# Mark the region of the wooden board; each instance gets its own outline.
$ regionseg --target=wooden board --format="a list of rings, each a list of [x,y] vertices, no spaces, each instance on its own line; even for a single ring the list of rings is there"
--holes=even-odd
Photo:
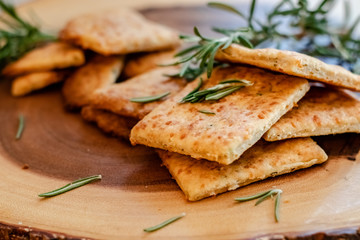
[[[10,80],[2,79],[0,84],[0,239],[40,239],[57,238],[80,239],[84,238],[111,239],[233,239],[262,237],[269,238],[301,238],[305,236],[319,239],[333,236],[352,237],[359,237],[360,215],[360,158],[358,154],[360,143],[360,135],[352,134],[315,138],[324,148],[331,158],[327,163],[316,167],[260,182],[234,191],[193,203],[187,202],[178,187],[152,150],[141,146],[131,147],[129,143],[104,135],[94,126],[83,121],[78,114],[65,111],[58,85],[22,98],[14,98],[10,96]],[[190,33],[194,25],[209,29],[213,24],[235,26],[233,19],[202,7],[187,8],[149,9],[143,12],[149,18]],[[78,11],[83,12],[114,5],[119,1],[94,1],[90,4],[81,5],[81,1],[39,1],[43,4],[29,5],[44,22],[46,26],[55,29]],[[280,223],[275,223],[273,215],[273,201],[267,201],[256,207],[253,202],[239,204],[234,202],[233,198],[259,192],[273,187],[281,188],[283,192]],[[59,187],[73,180],[93,174],[103,174],[103,180],[50,199],[40,199],[37,194]],[[148,227],[181,213],[186,212],[188,216],[156,233],[143,233],[143,228]],[[22,138],[16,142],[17,118],[19,113],[25,114],[26,127]],[[221,20],[217,20],[212,17],[216,13]],[[29,169],[23,169],[24,164],[29,165]]]

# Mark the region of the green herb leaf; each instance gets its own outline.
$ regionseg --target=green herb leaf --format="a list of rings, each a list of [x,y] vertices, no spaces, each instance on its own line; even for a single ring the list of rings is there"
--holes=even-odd
[[[224,89],[218,91],[213,93],[207,94],[205,98],[206,101],[213,101],[218,100],[226,96],[227,96],[243,87],[244,86],[234,86]]]
[[[16,60],[25,54],[25,53],[43,43],[56,40],[56,37],[42,33],[37,27],[29,23],[21,18],[17,13],[15,9],[12,5],[6,3],[2,0],[0,0],[0,8],[3,14],[0,18],[0,22],[2,22],[7,28],[0,30],[0,40],[1,44],[0,55],[0,70],[4,67],[11,62]]]
[[[258,200],[255,205],[256,206],[262,202],[270,197],[272,197],[275,195],[276,195],[275,202],[275,212],[274,214],[276,223],[277,222],[279,222],[279,214],[280,202],[281,198],[282,190],[278,189],[274,189],[270,190],[253,195],[245,197],[237,198],[235,198],[235,201],[242,202],[258,199]]]
[[[69,191],[87,184],[96,180],[101,180],[102,176],[100,175],[93,175],[95,176],[91,176],[77,180],[58,189],[45,193],[40,194],[37,196],[42,197],[51,197],[59,195]]]
[[[130,99],[131,102],[142,103],[147,103],[159,100],[169,95],[171,92],[167,91],[169,92],[167,92],[160,94],[152,96],[141,97],[133,98]]]
[[[146,232],[151,232],[156,231],[178,220],[186,215],[186,213],[182,213],[181,215],[174,217],[171,218],[159,224],[152,227],[146,228],[143,230]]]
[[[245,80],[233,79],[225,80],[214,86],[206,89],[200,90],[200,88],[202,84],[202,80],[200,77],[200,82],[198,86],[181,100],[180,103],[191,102],[189,103],[194,103],[206,101],[215,101],[227,96],[243,87],[252,85],[253,84],[249,81]]]
[[[19,118],[19,121],[18,128],[16,136],[16,140],[19,140],[21,138],[25,125],[25,119],[23,115],[21,113],[18,118]]]
[[[199,110],[197,111],[204,114],[215,115],[215,113],[207,110]]]

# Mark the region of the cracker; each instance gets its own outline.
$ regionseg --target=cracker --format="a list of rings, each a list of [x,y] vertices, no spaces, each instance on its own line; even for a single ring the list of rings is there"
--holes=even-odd
[[[232,79],[244,79],[254,82],[252,86],[245,87],[215,102],[189,103],[180,104],[179,101],[197,86],[198,80],[190,84],[176,96],[162,104],[151,112],[132,129],[130,140],[134,144],[140,144],[192,156],[198,159],[202,158],[228,165],[239,158],[241,154],[257,142],[268,129],[298,101],[305,95],[309,88],[308,80],[281,74],[276,74],[262,69],[240,66],[230,66],[228,67],[214,69],[210,80],[203,76],[205,85],[203,89],[213,86],[223,80]],[[217,114],[209,115],[198,112],[200,110],[207,110]]]
[[[312,87],[306,95],[299,103],[297,108],[295,108],[282,117],[276,124],[274,124],[264,136],[264,139],[268,141],[275,141],[290,138],[336,134],[350,132],[355,132],[360,133],[360,101],[339,89]]]
[[[6,75],[11,75],[11,76],[23,74],[33,72],[47,71],[55,69],[61,69],[75,66],[79,66],[85,63],[85,59],[84,54],[82,50],[66,43],[60,42],[54,42],[46,45],[42,47],[37,48],[27,53],[23,57],[16,61],[8,65],[3,69],[2,73]]]
[[[121,56],[104,57],[106,56],[97,55],[90,61],[85,65],[75,71],[65,82],[62,91],[67,106],[71,108],[79,108],[88,104],[92,95],[95,90],[106,87],[114,83],[118,78],[123,67],[124,58]]]
[[[233,43],[228,49],[221,50],[217,53],[216,58],[219,61],[248,64],[274,71],[318,81],[333,85],[342,87],[357,91],[360,91],[360,76],[352,73],[340,66],[327,64],[313,57],[303,54],[295,52],[268,48],[262,49],[250,49]]]
[[[133,77],[140,74],[144,73],[152,69],[156,68],[161,64],[169,64],[175,62],[174,55],[176,54],[176,50],[169,50],[167,51],[162,51],[147,53],[136,54],[135,56],[130,56],[125,65],[124,70],[124,74],[128,77]]]
[[[264,141],[260,141],[254,146],[247,151],[236,161],[230,165],[224,166],[217,163],[204,160],[195,160],[188,156],[161,150],[157,150],[163,162],[177,182],[188,200],[195,201],[211,196],[228,191],[233,190],[245,185],[268,178],[288,173],[297,170],[310,167],[315,164],[319,164],[327,160],[327,154],[310,138],[303,138],[299,139],[294,139],[269,143]]]
[[[14,96],[23,96],[32,92],[36,90],[39,90],[53,84],[60,82],[65,78],[66,74],[66,72],[62,71],[47,71],[45,72],[39,72],[31,73],[15,78],[12,83],[11,94]]]
[[[130,9],[120,8],[109,10],[88,14],[77,17],[68,22],[64,29],[60,33],[59,38],[80,46],[85,49],[90,49],[104,55],[121,54],[125,54],[137,52],[152,51],[162,50],[172,48],[178,45],[179,41],[177,32],[169,28],[148,20],[138,13]]]
[[[104,110],[96,109],[90,106],[86,106],[82,108],[81,114],[83,118],[87,121],[96,123],[99,128],[106,133],[110,134],[114,136],[119,137],[126,139],[129,139],[130,131],[133,126],[138,122],[138,119],[128,118],[109,112]]]
[[[107,88],[101,89],[95,92],[91,101],[91,105],[96,108],[107,110],[120,115],[140,119],[145,116],[168,97],[154,102],[144,103],[136,103],[130,101],[131,98],[151,96],[170,91],[171,93],[169,97],[175,94],[186,85],[186,81],[184,79],[168,77],[166,75],[178,73],[179,69],[176,67],[161,67],[163,68],[158,68],[132,78],[120,83],[112,85]]]

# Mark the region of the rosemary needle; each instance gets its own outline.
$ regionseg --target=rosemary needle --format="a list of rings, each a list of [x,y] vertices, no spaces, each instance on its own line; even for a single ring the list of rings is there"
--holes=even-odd
[[[183,213],[178,216],[173,217],[157,225],[147,228],[144,229],[145,232],[151,232],[156,231],[168,225],[169,224],[174,222],[178,220],[186,215],[186,213]]]
[[[275,202],[275,214],[274,214],[276,223],[277,222],[279,222],[279,215],[280,201],[282,190],[280,189],[274,189],[270,190],[253,195],[239,198],[235,198],[235,201],[242,202],[258,199],[258,200],[255,205],[256,206],[268,198],[273,196],[276,195]]]
[[[198,112],[205,114],[211,115],[215,115],[215,113],[207,110],[198,110]]]
[[[58,189],[45,193],[40,194],[37,196],[42,197],[52,197],[57,195],[62,194],[69,191],[87,184],[93,181],[102,179],[102,176],[100,175],[93,175],[95,176],[91,176],[77,180],[62,187]]]
[[[19,116],[19,123],[17,132],[16,136],[16,140],[19,140],[21,137],[24,129],[25,123],[25,119],[23,115],[21,113]]]
[[[152,96],[141,97],[133,98],[130,99],[131,102],[142,103],[146,103],[155,101],[159,100],[164,97],[168,96],[171,92],[170,91],[160,94]]]

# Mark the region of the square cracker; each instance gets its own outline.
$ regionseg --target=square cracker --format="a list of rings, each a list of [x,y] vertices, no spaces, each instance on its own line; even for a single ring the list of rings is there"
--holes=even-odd
[[[123,67],[124,60],[124,56],[113,56],[109,57],[97,55],[87,63],[83,66],[78,69],[70,76],[65,81],[62,91],[67,107],[72,108],[79,108],[89,104],[91,96],[95,90],[103,88],[115,83],[120,74]]]
[[[196,103],[179,103],[181,99],[194,89],[199,81],[194,81],[178,94],[155,109],[136,125],[132,130],[130,139],[133,144],[140,144],[192,156],[197,159],[202,158],[224,164],[229,164],[239,158],[241,154],[257,142],[268,129],[298,101],[302,98],[309,89],[309,85],[306,79],[280,74],[273,73],[262,69],[243,66],[231,66],[214,70],[210,79],[205,76],[203,89],[216,85],[222,80],[233,79],[244,79],[254,82],[252,86],[245,87],[217,101]],[[198,110],[206,110],[216,113],[215,115],[202,114]]]
[[[186,80],[179,78],[174,78],[166,76],[177,73],[180,71],[177,67],[163,67],[152,70],[120,83],[114,84],[108,87],[95,92],[91,100],[91,105],[96,108],[106,110],[123,116],[141,119],[167,98],[166,97],[157,101],[146,103],[137,103],[129,101],[131,98],[140,97],[151,96],[170,91],[171,93],[168,97],[169,97],[175,94],[187,84]]]
[[[107,110],[96,109],[90,106],[86,106],[82,108],[81,114],[83,118],[87,121],[96,123],[99,128],[106,133],[108,133],[114,136],[123,138],[128,140],[130,135],[130,131],[133,126],[138,122],[138,119],[128,118],[106,111]]]
[[[345,92],[339,89],[316,87],[311,87],[310,91],[305,96],[298,104],[298,107],[293,109],[286,114],[264,134],[264,139],[268,141],[275,141],[290,138],[336,134],[350,132],[355,132],[360,133],[360,101],[351,96]]]
[[[13,80],[12,85],[11,92],[13,96],[23,96],[32,92],[32,91],[39,90],[53,84],[60,82],[64,79],[67,74],[67,71],[47,71],[43,72],[37,72],[31,73],[24,75],[18,77]]]
[[[8,65],[3,69],[2,73],[6,75],[11,75],[11,76],[24,74],[24,73],[49,71],[55,69],[61,69],[75,66],[79,66],[85,63],[85,59],[84,54],[82,50],[66,43],[60,42],[54,42],[46,45],[42,47],[37,48],[31,51],[26,54],[21,58],[14,62]]]
[[[175,62],[176,61],[174,57],[175,53],[176,55],[176,50],[172,49],[174,50],[160,51],[148,53],[143,53],[131,55],[128,57],[127,55],[127,60],[124,68],[124,72],[125,76],[129,77],[133,77],[139,75],[157,67],[161,64],[170,64]]]
[[[300,169],[309,167],[315,164],[319,164],[327,160],[327,154],[310,138],[301,138],[275,142],[272,143],[261,141],[244,153],[241,158],[229,165],[224,166],[217,163],[204,160],[197,160],[187,156],[162,150],[158,150],[159,155],[165,165],[184,193],[187,199],[191,201],[195,201],[224,192],[237,189],[242,186],[271,177],[288,173]]]
[[[357,91],[360,91],[360,75],[354,74],[340,66],[327,64],[313,57],[303,54],[295,52],[268,48],[262,49],[251,49],[235,44],[233,44],[226,49],[218,51],[216,58],[219,61],[248,64],[274,71],[318,81],[333,85],[342,87]]]
[[[172,48],[180,44],[177,32],[169,28],[145,19],[142,15],[130,9],[121,8],[83,15],[75,18],[68,22],[64,29],[60,32],[59,39],[73,43],[80,46],[85,49],[90,49],[103,55],[122,54],[126,54],[135,52],[154,51]]]

